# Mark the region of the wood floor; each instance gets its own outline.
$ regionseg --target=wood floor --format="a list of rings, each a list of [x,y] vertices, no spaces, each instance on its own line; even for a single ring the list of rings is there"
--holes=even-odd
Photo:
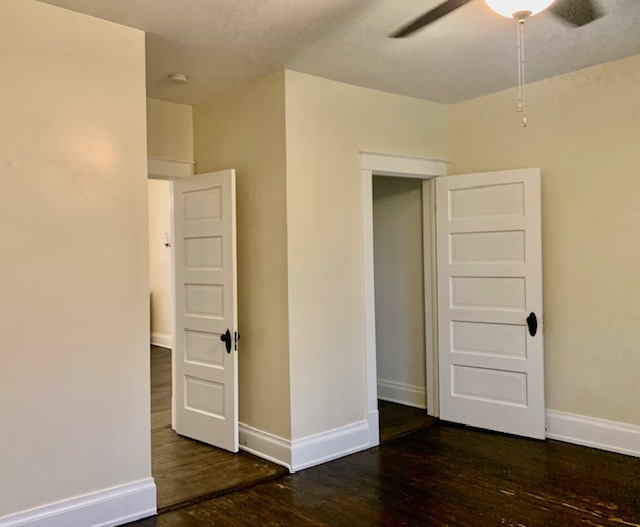
[[[158,496],[157,502],[159,511],[163,512],[246,487],[281,477],[289,473],[287,469],[242,451],[237,454],[233,454],[178,435],[170,428],[171,418],[170,412],[171,398],[171,351],[161,348],[153,347],[151,353],[151,372],[152,474],[156,483]]]
[[[380,442],[384,443],[389,441],[431,426],[437,423],[437,419],[429,416],[425,410],[415,408],[385,401],[378,400],[380,435]]]
[[[263,460],[242,454],[225,454],[210,466],[210,448],[183,438],[190,445],[172,450],[166,423],[154,429],[153,472],[159,491],[161,508],[166,511],[158,516],[132,523],[129,527],[263,526],[322,527],[426,526],[431,527],[640,527],[640,459],[586,448],[550,440],[541,442],[475,430],[434,421],[422,411],[380,402],[382,446],[290,475],[272,472],[262,466]],[[154,360],[154,417],[160,422],[160,414],[168,411],[166,373]],[[211,480],[217,478],[235,482],[231,489],[210,491]],[[238,483],[237,474],[248,474],[248,466],[254,466],[256,478]],[[181,488],[188,488],[192,499],[177,498]]]
[[[267,481],[283,477],[289,473],[287,469],[244,452],[234,454],[179,436],[170,428],[171,418],[171,351],[160,347],[151,347],[151,408],[152,446],[152,473],[157,486],[159,511],[164,512]],[[380,401],[381,442],[387,441],[433,424],[436,420],[426,415],[426,411],[386,402]]]
[[[637,527],[640,523],[640,459],[590,449],[554,441],[538,442],[438,423],[433,426],[386,443],[378,447],[276,480],[133,523],[131,527],[252,526],[340,527],[383,526],[474,527],[500,526],[515,527]]]

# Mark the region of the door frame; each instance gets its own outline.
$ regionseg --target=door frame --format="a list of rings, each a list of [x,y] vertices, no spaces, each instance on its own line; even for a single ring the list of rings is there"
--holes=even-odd
[[[435,189],[432,183],[433,178],[447,175],[447,162],[442,160],[366,152],[360,152],[361,162],[363,246],[363,278],[366,382],[366,406],[370,446],[379,445],[379,419],[377,395],[376,334],[375,304],[374,254],[373,213],[373,176],[386,176],[423,179],[423,190],[426,184],[431,184],[429,218],[423,211],[423,224],[427,230],[423,238],[429,247],[423,246],[425,261],[427,257],[432,264],[429,273],[425,265],[425,333],[430,325],[432,335],[425,335],[427,391],[427,411],[429,415],[438,416],[437,330],[437,297],[435,274]],[[432,294],[426,295],[427,289]]]

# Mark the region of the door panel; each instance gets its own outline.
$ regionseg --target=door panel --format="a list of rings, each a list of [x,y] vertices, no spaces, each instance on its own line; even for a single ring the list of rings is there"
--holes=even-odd
[[[436,187],[440,413],[442,419],[488,429],[543,439],[545,434],[544,409],[543,336],[540,330],[533,338],[528,332],[526,318],[533,311],[540,320],[542,315],[540,173],[538,168],[437,178]]]
[[[174,351],[174,398],[175,430],[180,434],[234,452],[238,450],[237,354],[234,344],[229,354],[221,337],[228,329],[232,335],[237,330],[235,180],[235,171],[230,170],[174,180],[174,223],[176,290],[176,335]]]

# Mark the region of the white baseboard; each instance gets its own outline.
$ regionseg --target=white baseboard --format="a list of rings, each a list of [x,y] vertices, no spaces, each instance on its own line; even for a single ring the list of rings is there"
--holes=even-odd
[[[173,349],[173,342],[172,335],[153,332],[151,334],[151,345],[171,349]]]
[[[255,428],[249,426],[243,423],[239,423],[239,437],[240,449],[272,462],[287,467],[291,472],[291,441],[282,438]]]
[[[423,409],[427,409],[426,400],[426,389],[422,387],[391,381],[378,379],[377,383],[378,395],[379,399],[404,405]]]
[[[379,416],[379,412],[376,408],[376,410],[368,412],[367,420],[368,424],[369,432],[369,447],[374,447],[380,445],[380,433]]]
[[[30,510],[0,518],[0,527],[113,527],[121,525],[156,514],[156,486],[152,477],[141,481],[106,489],[71,499],[35,508]]]
[[[332,430],[293,441],[287,440],[241,423],[239,427],[239,440],[241,449],[257,456],[288,468],[292,473],[301,470],[333,460],[375,446],[379,444],[378,415],[377,411],[366,421],[362,421]],[[370,431],[376,431],[373,435],[374,443]]]
[[[291,458],[292,472],[308,468],[360,451],[370,448],[370,434],[368,421],[364,420],[335,429],[292,441]]]
[[[640,426],[633,425],[552,410],[546,410],[546,418],[547,438],[632,456],[640,457]]]

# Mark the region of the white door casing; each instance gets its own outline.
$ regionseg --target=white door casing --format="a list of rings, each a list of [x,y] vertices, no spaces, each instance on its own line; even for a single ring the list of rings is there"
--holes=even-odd
[[[174,426],[177,433],[233,452],[238,452],[238,421],[237,344],[234,337],[237,329],[235,170],[203,174],[174,180],[173,197],[174,216],[175,300],[175,337],[173,359],[174,386],[173,401]],[[231,350],[227,352],[226,343],[220,339],[229,330]]]
[[[438,310],[440,413],[442,419],[487,429],[535,438],[545,438],[543,350],[540,169],[526,169],[443,177],[438,177],[436,183]],[[538,322],[537,335],[531,336],[526,323],[530,313],[535,313]]]
[[[366,366],[366,407],[369,432],[369,446],[379,445],[379,415],[378,411],[375,324],[375,292],[373,238],[373,176],[378,175],[419,178],[424,180],[447,174],[447,162],[439,160],[366,152],[361,152],[361,169],[363,249],[364,334]],[[437,385],[435,367],[437,363],[434,356],[434,347],[427,347],[427,388],[429,392],[427,398],[427,407],[430,415],[438,415],[435,398],[430,390]],[[428,257],[435,253],[435,248],[427,247]],[[435,292],[435,282],[428,280]],[[435,205],[435,200],[432,196],[432,205]],[[432,327],[435,331],[435,322]]]

